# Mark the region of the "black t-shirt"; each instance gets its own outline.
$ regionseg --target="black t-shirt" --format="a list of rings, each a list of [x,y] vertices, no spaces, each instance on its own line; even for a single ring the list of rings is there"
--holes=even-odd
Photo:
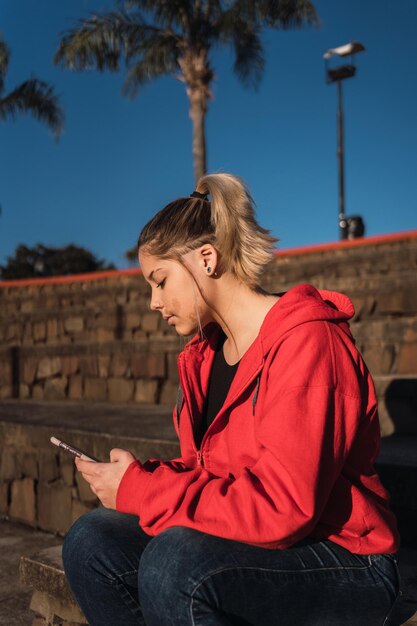
[[[234,377],[238,368],[239,362],[233,365],[229,365],[224,358],[223,347],[227,335],[223,335],[220,340],[217,347],[210,375],[208,390],[200,433],[200,442],[203,437],[205,432],[220,410],[224,403]]]

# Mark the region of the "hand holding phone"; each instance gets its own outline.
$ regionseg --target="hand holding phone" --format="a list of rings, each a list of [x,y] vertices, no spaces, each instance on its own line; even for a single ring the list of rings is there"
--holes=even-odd
[[[71,454],[83,460],[95,462],[100,462],[98,459],[75,447],[62,441],[57,438],[52,436],[50,439],[51,443],[65,450]]]

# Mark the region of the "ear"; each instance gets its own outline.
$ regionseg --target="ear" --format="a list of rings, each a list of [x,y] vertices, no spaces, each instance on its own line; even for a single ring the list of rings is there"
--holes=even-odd
[[[208,276],[212,276],[215,274],[219,259],[217,250],[210,244],[205,244],[197,250],[198,256],[197,263],[198,261],[199,266],[204,272]]]

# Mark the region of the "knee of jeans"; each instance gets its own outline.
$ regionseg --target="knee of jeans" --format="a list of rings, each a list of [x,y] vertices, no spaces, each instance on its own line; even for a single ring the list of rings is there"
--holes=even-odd
[[[99,538],[100,520],[102,516],[102,509],[97,509],[83,515],[75,521],[69,530],[64,540],[62,551],[63,564],[67,577],[71,578],[71,571],[78,575],[81,570],[80,568],[84,568],[87,560],[91,555],[93,548],[99,544]]]
[[[143,553],[140,561],[138,582],[141,601],[146,597],[157,595],[161,600],[161,593],[171,598],[181,587],[181,580],[190,577],[190,565],[194,559],[192,547],[195,542],[193,541],[198,533],[194,530],[183,527],[172,527],[155,536],[149,543]]]

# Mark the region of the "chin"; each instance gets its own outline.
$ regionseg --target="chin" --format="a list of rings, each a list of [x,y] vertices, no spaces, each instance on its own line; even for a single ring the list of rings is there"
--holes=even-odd
[[[191,337],[198,333],[198,326],[193,326],[190,324],[183,324],[179,323],[181,324],[175,325],[175,327],[176,333],[181,336],[187,337]]]

